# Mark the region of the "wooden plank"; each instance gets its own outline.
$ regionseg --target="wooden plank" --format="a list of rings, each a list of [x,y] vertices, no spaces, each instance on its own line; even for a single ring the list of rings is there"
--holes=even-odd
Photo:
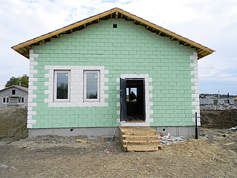
[[[161,142],[157,139],[158,140],[151,140],[147,139],[149,140],[145,139],[147,140],[123,140],[124,143],[148,143],[146,144],[153,143],[159,143]]]
[[[130,145],[126,147],[126,150],[129,151],[157,151],[158,150],[158,146],[154,146],[140,145]]]
[[[75,142],[86,143],[87,143],[87,141],[79,139],[78,139],[76,140],[75,141]]]
[[[136,135],[122,135],[122,137],[126,140],[144,140],[149,139],[150,140],[154,140],[158,139],[158,135],[138,135],[140,136]]]

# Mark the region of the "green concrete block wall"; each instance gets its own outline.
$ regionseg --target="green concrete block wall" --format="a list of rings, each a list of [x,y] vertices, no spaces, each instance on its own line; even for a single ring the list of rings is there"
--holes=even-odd
[[[150,84],[154,88],[149,92],[154,97],[149,100],[153,103],[153,113],[150,117],[154,119],[150,126],[184,126],[195,125],[192,121],[193,116],[192,96],[193,92],[191,88],[192,85],[190,71],[194,69],[190,65],[191,62],[190,57],[195,50],[178,44],[178,42],[172,41],[167,37],[162,37],[148,31],[143,27],[139,25],[134,25],[132,22],[121,19],[111,19],[105,21],[101,20],[100,23],[89,26],[86,29],[69,34],[60,35],[60,38],[52,38],[51,42],[43,43],[33,47],[34,53],[39,54],[35,61],[38,61],[38,66],[33,67],[39,71],[33,76],[38,78],[38,81],[33,84],[38,87],[34,92],[38,97],[32,100],[37,103],[37,107],[33,107],[33,111],[38,113],[32,118],[36,120],[36,124],[32,124],[33,128],[49,128],[72,127],[105,127],[120,126],[117,122],[119,107],[117,105],[119,92],[117,89],[118,83],[115,78],[120,78],[120,74],[149,74],[149,78],[153,78]],[[45,65],[78,66],[102,66],[110,72],[104,76],[110,80],[105,84],[105,86],[109,86],[109,90],[104,92],[110,96],[104,100],[109,103],[107,107],[48,107],[48,103],[43,102],[49,96],[43,92],[49,88],[44,84],[49,80],[44,76],[50,72],[44,68]],[[113,24],[117,24],[118,28],[113,28]]]

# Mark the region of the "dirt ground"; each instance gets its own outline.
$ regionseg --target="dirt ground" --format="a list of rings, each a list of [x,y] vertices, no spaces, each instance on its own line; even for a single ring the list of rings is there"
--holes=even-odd
[[[237,173],[237,131],[230,131],[229,129],[211,128],[200,127],[200,135],[199,139],[190,138],[185,141],[175,143],[168,146],[163,146],[161,150],[153,152],[123,152],[118,138],[113,141],[107,138],[103,144],[101,138],[89,139],[84,136],[72,137],[44,136],[31,138],[19,139],[19,137],[5,137],[0,140],[0,177],[236,177]],[[75,142],[78,138],[87,141],[86,143]],[[210,144],[208,137],[213,134],[213,140]],[[209,122],[214,122],[212,117],[209,116]],[[232,125],[237,125],[234,121]],[[204,115],[202,119],[207,118]]]

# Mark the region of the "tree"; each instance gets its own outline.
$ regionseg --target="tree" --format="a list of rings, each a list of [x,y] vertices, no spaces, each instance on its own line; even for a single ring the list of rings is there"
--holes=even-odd
[[[23,75],[22,77],[14,78],[16,77],[11,77],[10,80],[8,80],[5,86],[6,87],[8,87],[12,85],[17,85],[28,88],[28,84],[29,78],[27,75]]]
[[[20,86],[22,86],[28,88],[28,84],[29,78],[27,75],[23,75],[20,79]]]

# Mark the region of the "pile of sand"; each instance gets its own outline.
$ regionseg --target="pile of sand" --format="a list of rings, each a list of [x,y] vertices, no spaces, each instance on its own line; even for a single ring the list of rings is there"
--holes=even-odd
[[[226,129],[237,126],[237,110],[228,110],[220,111],[206,110],[202,110],[201,113],[201,123],[202,127],[209,128],[222,129]]]
[[[25,108],[5,108],[0,110],[0,138],[13,137],[13,136],[22,137],[27,137],[28,133],[27,126],[27,109]]]

